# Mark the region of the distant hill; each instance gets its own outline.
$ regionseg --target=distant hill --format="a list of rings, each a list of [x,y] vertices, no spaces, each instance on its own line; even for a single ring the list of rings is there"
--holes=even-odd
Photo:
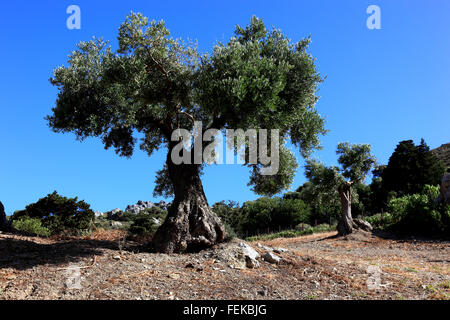
[[[443,144],[443,145],[437,148],[432,150],[433,153],[442,161],[443,161],[447,168],[450,168],[450,143],[446,143],[448,144]]]

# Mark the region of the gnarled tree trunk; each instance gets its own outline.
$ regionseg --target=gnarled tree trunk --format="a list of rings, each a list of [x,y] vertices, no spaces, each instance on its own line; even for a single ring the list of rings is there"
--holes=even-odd
[[[351,184],[347,182],[338,187],[339,195],[340,195],[342,211],[341,212],[341,219],[338,224],[337,228],[340,235],[344,235],[349,234],[353,232],[353,221],[351,211]]]
[[[341,201],[342,210],[341,215],[341,219],[337,226],[338,234],[344,236],[352,233],[356,229],[367,231],[372,231],[372,226],[366,221],[352,218],[351,207],[352,202],[351,193],[351,182],[346,182],[338,188]]]
[[[168,216],[165,221],[157,231],[152,241],[153,249],[158,252],[167,253],[176,253],[198,251],[212,246],[215,244],[223,241],[225,237],[225,229],[219,217],[210,208],[207,201],[199,174],[200,166],[185,164],[175,165],[171,160],[169,151],[167,162],[169,175],[172,182],[175,196],[173,201],[169,209]]]

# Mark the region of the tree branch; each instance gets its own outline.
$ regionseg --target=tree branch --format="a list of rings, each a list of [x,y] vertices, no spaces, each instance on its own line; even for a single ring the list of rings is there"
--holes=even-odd
[[[191,119],[194,124],[195,120],[194,117],[190,114],[186,112],[182,111],[178,111],[177,113],[181,115],[184,115]]]
[[[162,64],[155,59],[151,53],[150,48],[146,46],[144,46],[146,49],[147,53],[149,57],[154,63],[159,70],[164,74],[166,82],[167,90],[168,91],[169,91],[171,87],[171,83],[169,75],[167,71]]]

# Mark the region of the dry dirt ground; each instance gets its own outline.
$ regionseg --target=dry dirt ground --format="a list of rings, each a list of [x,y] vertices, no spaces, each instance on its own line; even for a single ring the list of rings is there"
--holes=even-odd
[[[120,241],[120,234],[101,232],[90,237],[71,239],[46,239],[14,235],[4,233],[0,234],[0,299],[163,299],[167,300],[206,299],[268,299],[450,299],[450,242],[439,241],[391,240],[364,233],[345,238],[335,238],[333,232],[288,239],[277,239],[259,243],[266,246],[287,248],[287,252],[278,255],[284,259],[278,264],[271,264],[262,260],[258,269],[247,269],[234,255],[240,240],[234,240],[209,250],[194,254],[172,255],[147,253],[139,243]],[[262,254],[266,251],[251,241],[250,245]]]

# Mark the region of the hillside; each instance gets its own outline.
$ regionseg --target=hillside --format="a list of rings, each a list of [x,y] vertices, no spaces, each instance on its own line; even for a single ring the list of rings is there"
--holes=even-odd
[[[450,143],[446,143],[448,144],[443,144],[443,145],[437,148],[432,150],[432,151],[438,158],[444,162],[447,168],[450,168]]]

